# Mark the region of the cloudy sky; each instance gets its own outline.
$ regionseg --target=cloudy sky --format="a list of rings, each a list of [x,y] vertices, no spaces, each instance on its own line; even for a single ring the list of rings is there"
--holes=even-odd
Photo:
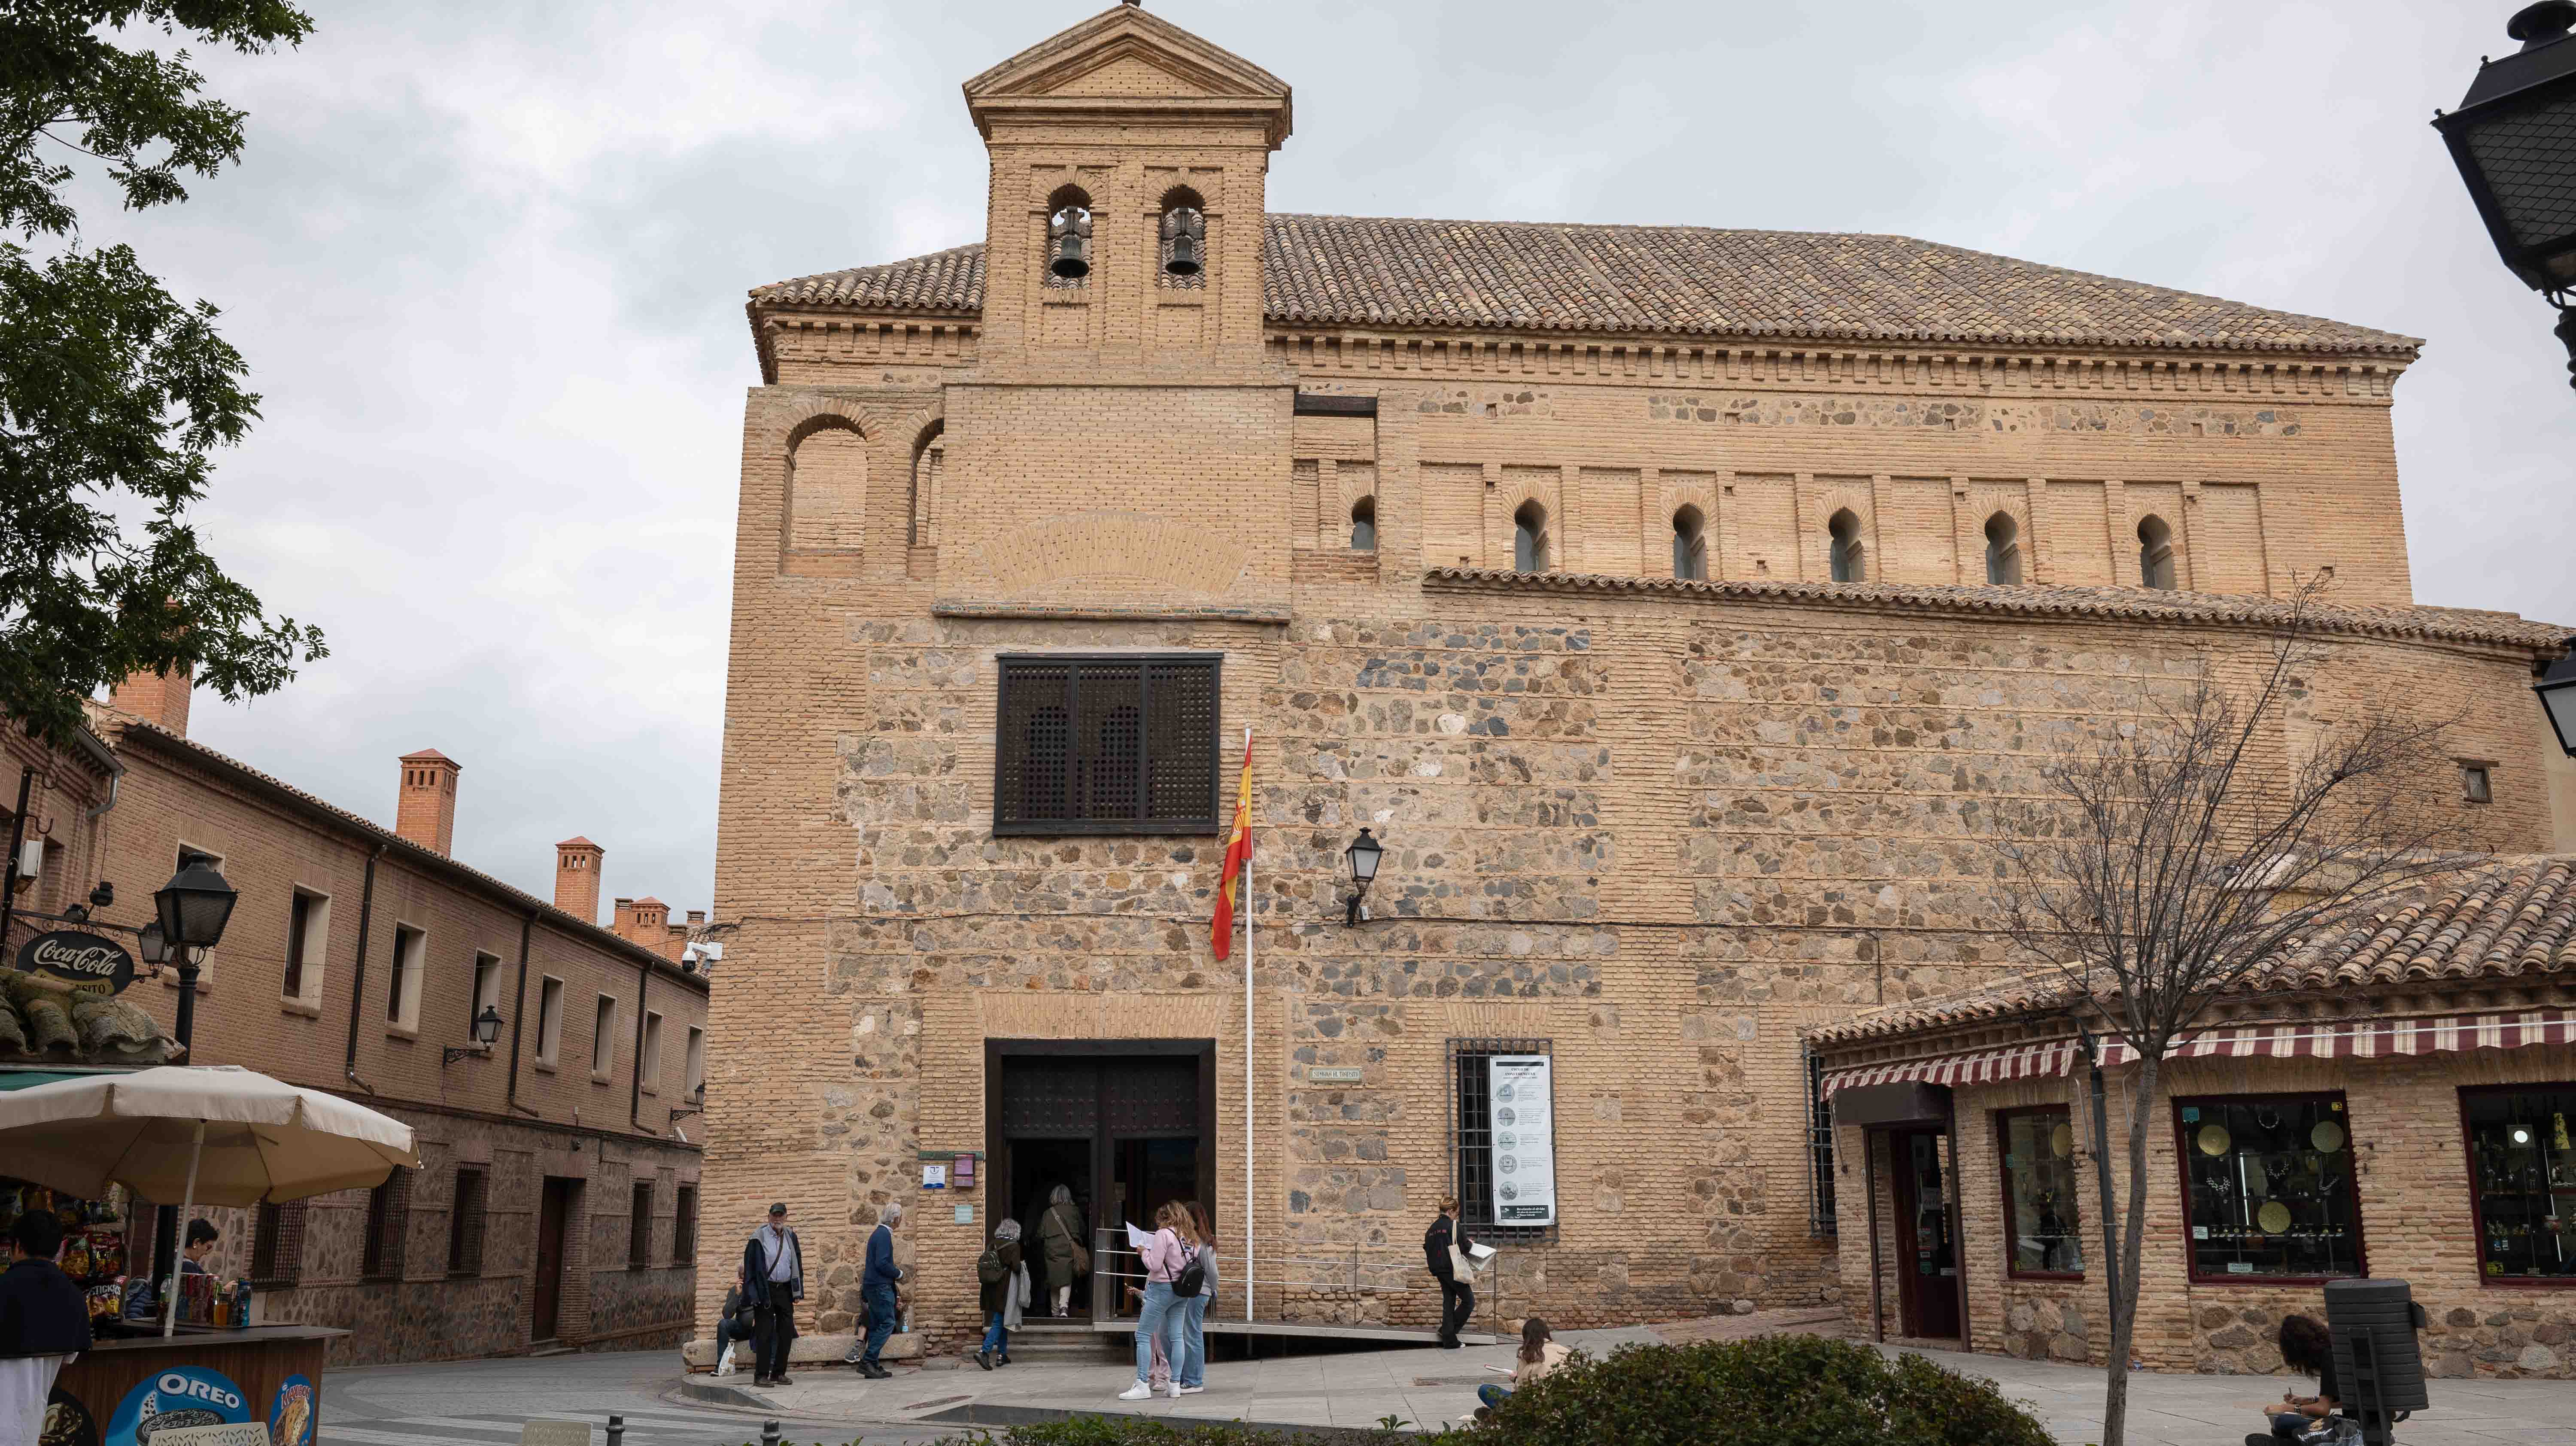
[[[1084,1],[345,5],[309,0],[319,28],[300,51],[252,60],[206,56],[217,90],[251,112],[248,158],[176,210],[129,218],[92,206],[89,239],[134,241],[179,291],[218,303],[266,398],[264,425],[225,464],[200,520],[216,552],[275,608],[326,627],[334,653],[278,696],[238,709],[200,698],[193,734],[354,810],[390,823],[399,753],[435,746],[464,763],[456,854],[541,895],[551,891],[552,841],[581,832],[607,847],[605,890],[703,907],[711,891],[741,394],[758,380],[741,307],[753,284],[980,240],[984,162],[957,88],[967,76],[1093,11]],[[2510,1],[1980,0],[1977,5],[1516,0],[1150,0],[1153,10],[1271,69],[1296,87],[1296,133],[1272,165],[1275,210],[1893,232],[2426,336],[2395,412],[2418,599],[2576,622],[2576,409],[2546,308],[2501,270],[2427,117],[2460,99],[2481,53],[2502,53]]]

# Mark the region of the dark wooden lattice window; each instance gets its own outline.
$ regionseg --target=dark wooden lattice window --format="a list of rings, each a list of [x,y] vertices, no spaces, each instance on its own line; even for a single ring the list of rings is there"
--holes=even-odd
[[[1030,655],[1002,657],[997,718],[995,829],[996,834],[1213,834],[1218,832],[1220,658],[1212,654],[1179,655]]]
[[[649,1183],[636,1183],[631,1186],[629,1269],[640,1270],[649,1267],[651,1227],[653,1206],[653,1186]]]
[[[411,1173],[398,1168],[381,1184],[369,1192],[361,1271],[363,1279],[399,1279],[403,1276]]]
[[[254,1226],[250,1280],[255,1287],[265,1289],[292,1286],[299,1278],[307,1203],[297,1201],[284,1204],[262,1203],[257,1208]]]
[[[450,1217],[448,1274],[458,1276],[480,1275],[482,1267],[487,1202],[488,1176],[484,1170],[460,1168],[456,1174],[454,1202]]]
[[[672,1256],[672,1263],[676,1265],[694,1264],[697,1227],[697,1186],[684,1184],[676,1187]]]

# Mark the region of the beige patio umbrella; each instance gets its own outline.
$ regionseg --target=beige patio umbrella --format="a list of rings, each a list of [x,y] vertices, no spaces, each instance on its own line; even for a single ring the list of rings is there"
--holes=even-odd
[[[388,1116],[328,1093],[302,1088],[235,1066],[167,1066],[131,1072],[87,1075],[0,1093],[0,1153],[15,1176],[85,1198],[97,1198],[115,1181],[155,1201],[178,1199],[181,1219],[197,1204],[245,1206],[381,1184],[395,1168],[419,1166],[412,1128]],[[165,1336],[174,1328],[176,1280],[165,1283]]]

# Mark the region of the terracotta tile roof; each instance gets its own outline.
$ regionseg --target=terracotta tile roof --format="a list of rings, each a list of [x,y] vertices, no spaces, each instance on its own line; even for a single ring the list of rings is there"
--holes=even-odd
[[[2170,347],[2414,354],[2421,341],[2398,334],[1892,235],[1725,230],[1693,227],[1459,221],[1276,214],[1264,218],[1265,315],[1274,323],[1804,338],[1905,342]],[[972,313],[983,304],[984,248],[970,245],[892,263],[830,272],[756,288],[751,304]]]
[[[1965,614],[2274,626],[2290,619],[2290,604],[2269,598],[2182,591],[2066,585],[1956,585],[1877,583],[1844,584],[1763,580],[1684,581],[1668,578],[1441,567],[1426,571],[1425,587],[1498,587],[1611,594],[1667,594],[1808,604],[1887,605]],[[2509,613],[2449,608],[2320,605],[2310,608],[2310,623],[2321,632],[2528,648],[2555,656],[2566,648],[2576,628],[2530,621]]]
[[[2235,985],[2228,993],[2259,994],[2562,976],[2576,981],[2576,855],[2505,860],[2470,871],[2321,941],[2311,941]],[[2053,969],[2021,976],[1937,1000],[1869,1011],[1807,1032],[1817,1044],[1845,1044],[1979,1024],[2064,1007],[2077,997],[2077,988]]]

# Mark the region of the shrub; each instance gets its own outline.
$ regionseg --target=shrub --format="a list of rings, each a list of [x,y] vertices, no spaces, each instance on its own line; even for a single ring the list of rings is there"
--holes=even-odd
[[[2035,1417],[2006,1399],[1991,1382],[1960,1375],[1915,1354],[1890,1358],[1865,1345],[1813,1337],[1770,1336],[1735,1342],[1622,1347],[1604,1361],[1579,1358],[1509,1398],[1475,1436],[1496,1446],[1762,1446],[2053,1446],[2053,1438]]]

